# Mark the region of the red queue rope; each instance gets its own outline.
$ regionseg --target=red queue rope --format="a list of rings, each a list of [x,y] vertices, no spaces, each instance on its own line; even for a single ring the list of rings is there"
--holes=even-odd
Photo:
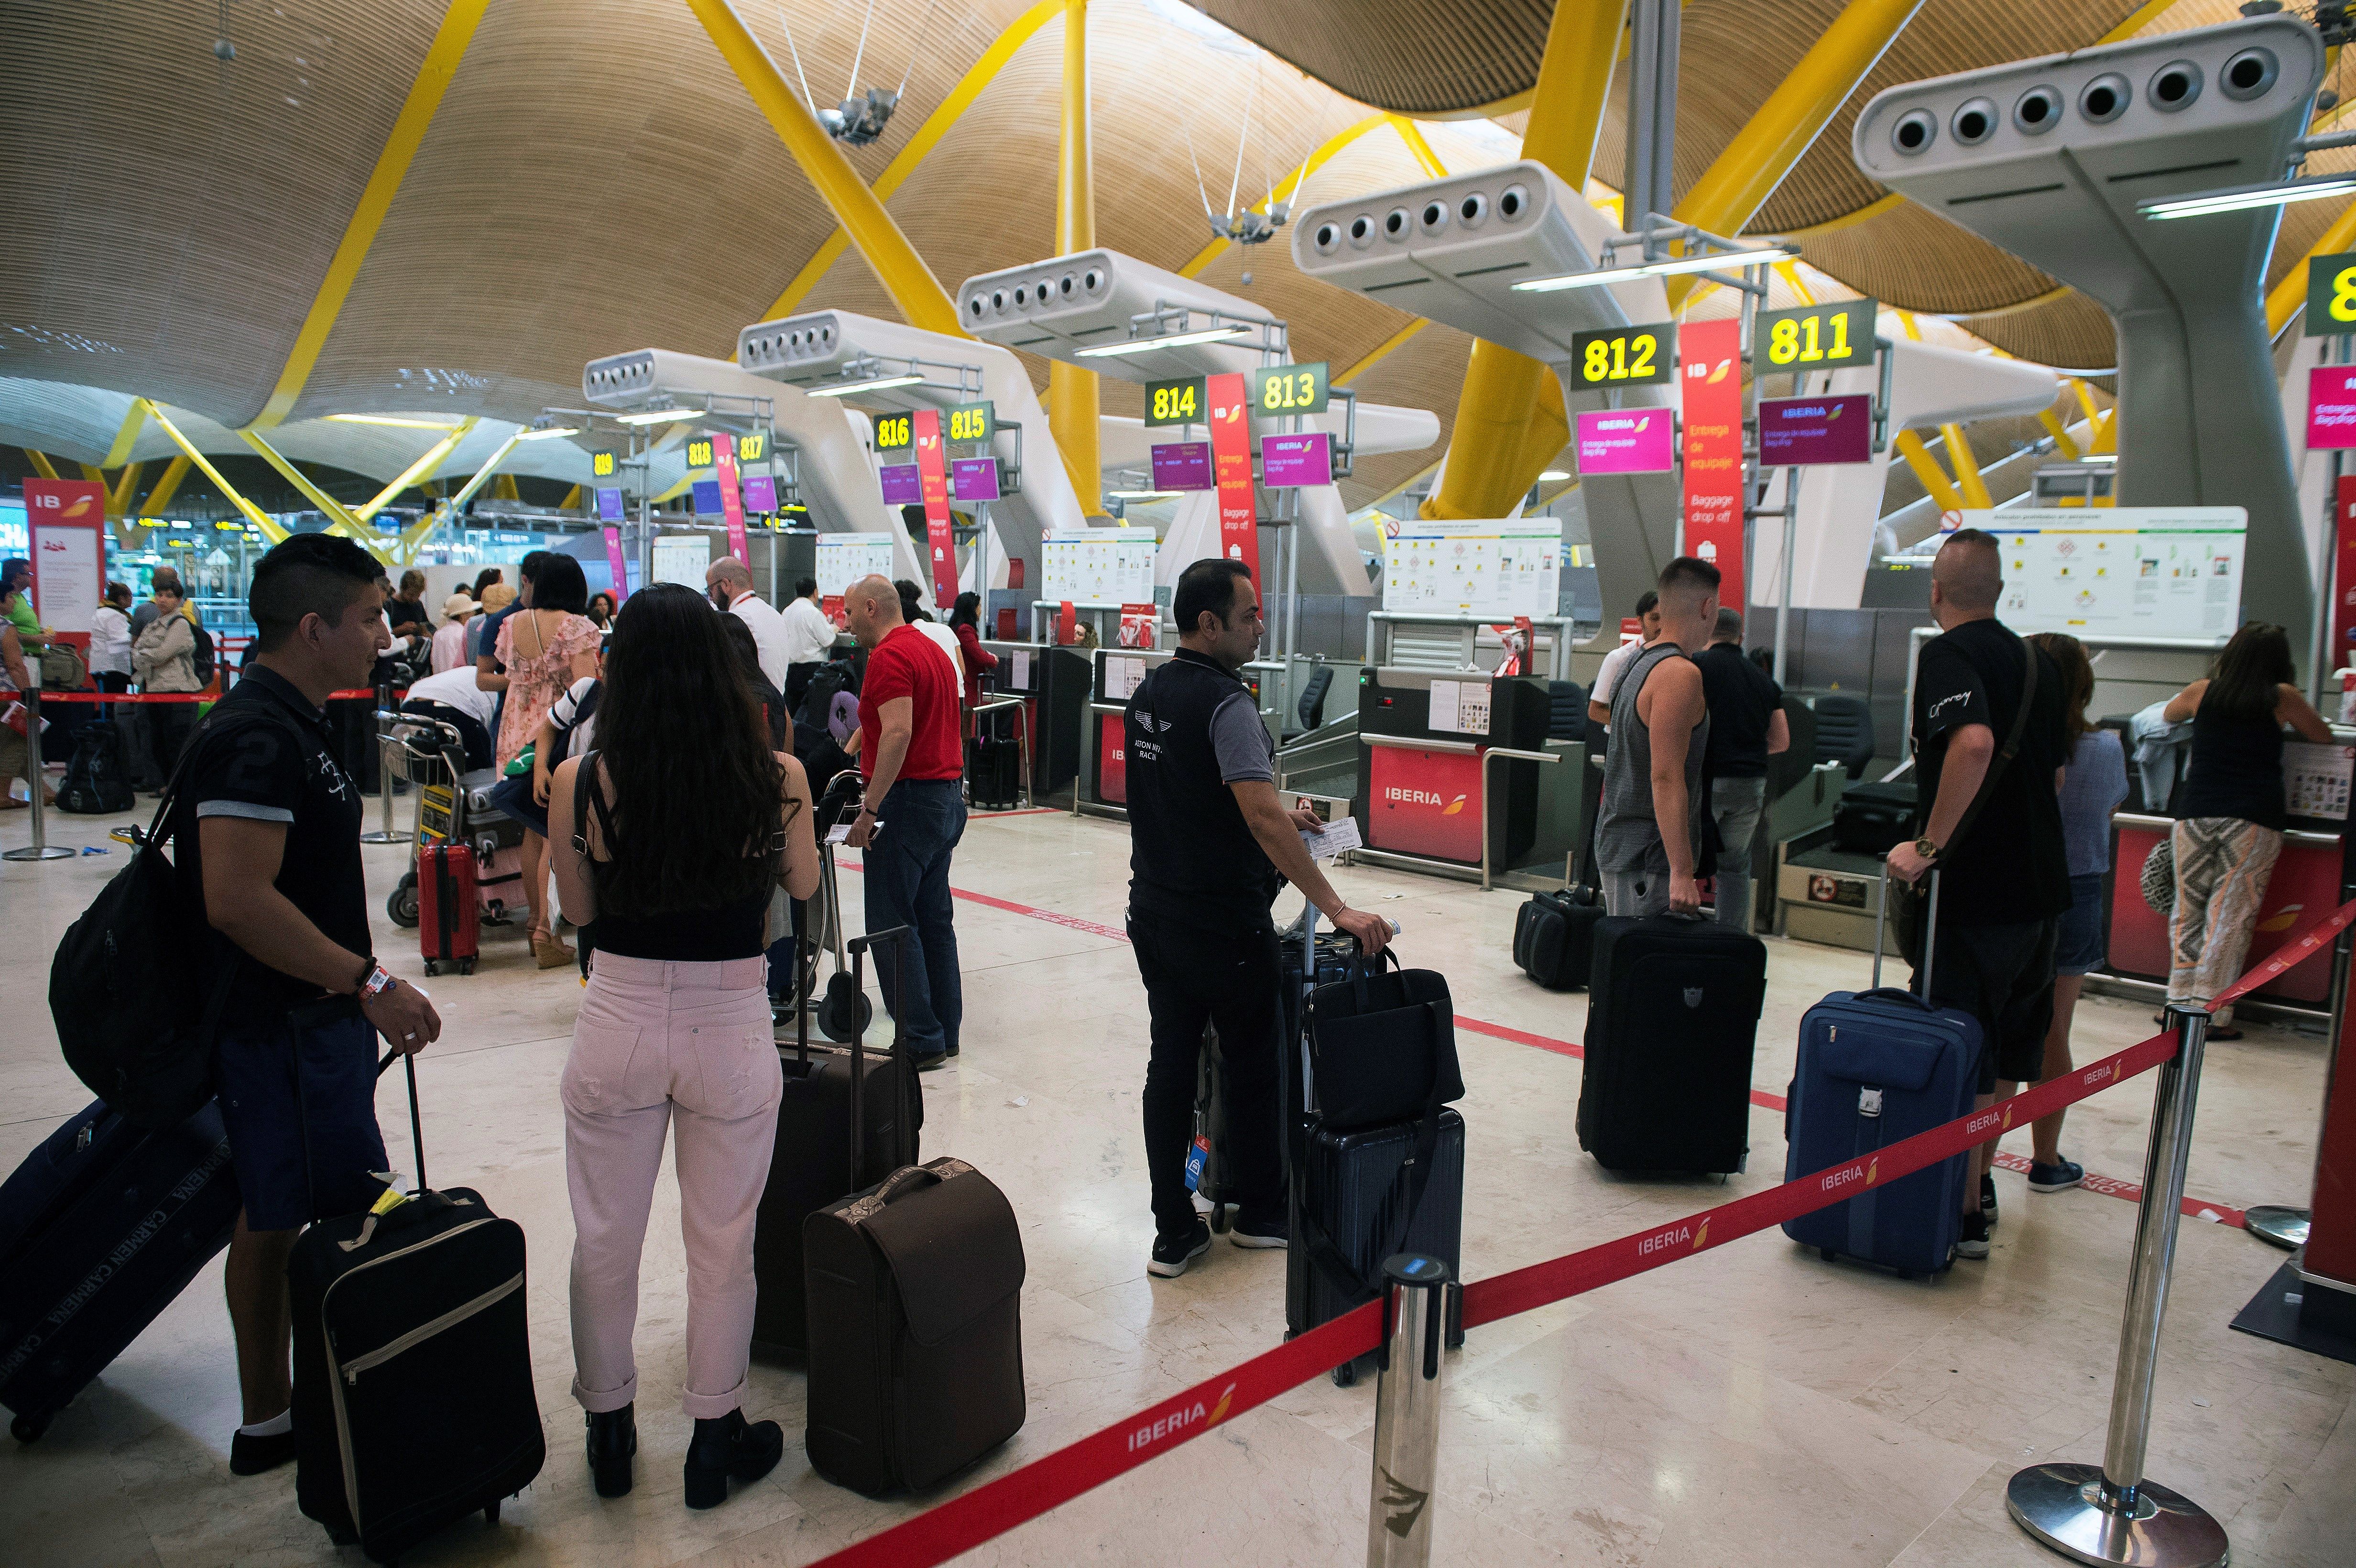
[[[77,702],[110,705],[119,703],[211,703],[222,700],[227,693],[164,693],[122,694],[81,691],[61,692],[44,689],[40,694],[40,702]],[[328,700],[372,699],[378,695],[372,688],[337,689],[328,694]],[[405,694],[406,688],[396,689],[393,695],[396,700]]]

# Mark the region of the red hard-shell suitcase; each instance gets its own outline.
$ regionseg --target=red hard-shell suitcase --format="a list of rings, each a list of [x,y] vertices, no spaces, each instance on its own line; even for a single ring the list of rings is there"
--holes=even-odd
[[[439,964],[456,964],[465,974],[473,973],[478,952],[480,920],[476,864],[471,848],[461,844],[441,843],[420,848],[418,862],[418,895],[420,943],[427,976],[437,974]]]

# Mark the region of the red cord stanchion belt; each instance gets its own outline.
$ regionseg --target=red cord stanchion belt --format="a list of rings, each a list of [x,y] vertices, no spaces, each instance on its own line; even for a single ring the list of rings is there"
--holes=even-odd
[[[41,694],[41,702],[81,702],[110,705],[119,703],[203,703],[221,701],[225,694],[209,692],[121,694],[86,691],[54,691],[44,689]],[[347,688],[329,692],[327,700],[372,699],[377,695],[373,688]],[[406,688],[400,688],[393,693],[396,701],[405,695]]]
[[[1365,1306],[1160,1403],[824,1559],[812,1568],[930,1568],[1009,1531],[1377,1346],[1381,1329],[1381,1303]],[[1599,1288],[1771,1227],[1940,1162],[2155,1068],[2177,1054],[2177,1037],[2165,1032],[1992,1106],[1849,1161],[1692,1215],[1465,1286],[1462,1317],[1468,1329]],[[2310,957],[2356,919],[2352,901],[2286,943],[2210,1004],[2219,1009]]]

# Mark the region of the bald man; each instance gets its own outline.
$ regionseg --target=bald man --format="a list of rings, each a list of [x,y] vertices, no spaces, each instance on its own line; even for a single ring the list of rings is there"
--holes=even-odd
[[[707,592],[715,608],[742,619],[754,635],[760,667],[770,686],[781,694],[787,690],[795,639],[781,613],[755,594],[751,572],[745,563],[730,555],[712,562],[706,571]]]
[[[1912,731],[1919,796],[1917,837],[1894,848],[1887,857],[1891,876],[1913,882],[1938,870],[1930,1000],[1972,1013],[1983,1028],[1977,1106],[1992,1105],[1997,1082],[2036,1083],[2052,1008],[2057,921],[2072,901],[2058,791],[2071,747],[2062,679],[2053,660],[2017,636],[1996,618],[2003,583],[1999,542],[1987,531],[1963,528],[1944,543],[1933,563],[1930,606],[1943,635],[1924,644],[1917,663]],[[1974,1151],[1964,1193],[1960,1257],[1986,1258],[1997,1204],[1987,1163],[1993,1144]],[[2023,695],[2033,659],[2036,686],[2023,722]],[[1916,989],[1921,989],[1922,955],[1916,954]]]
[[[869,656],[861,690],[859,763],[866,786],[848,841],[864,853],[865,926],[870,933],[907,925],[916,940],[876,950],[887,1006],[900,1004],[897,1025],[920,1072],[934,1070],[958,1054],[962,997],[949,875],[951,857],[966,823],[958,679],[955,667],[939,647],[902,619],[901,596],[890,580],[872,575],[851,585],[844,601],[849,629]],[[905,958],[905,971],[896,981],[893,973]]]

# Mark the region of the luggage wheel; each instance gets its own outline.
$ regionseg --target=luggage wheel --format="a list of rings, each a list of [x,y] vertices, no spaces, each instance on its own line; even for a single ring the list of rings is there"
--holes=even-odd
[[[29,1445],[39,1440],[48,1426],[52,1415],[19,1414],[13,1419],[10,1428],[11,1435],[21,1444]]]
[[[1818,1248],[1820,1258],[1826,1263],[1835,1262],[1837,1254],[1835,1250],[1830,1248]]]
[[[471,976],[475,973],[477,961],[472,958],[463,961],[460,971],[463,975]]]
[[[429,959],[424,961],[424,973],[430,977],[438,975],[437,961]]]
[[[1337,1387],[1348,1388],[1354,1386],[1357,1380],[1356,1363],[1355,1360],[1344,1363],[1334,1368],[1332,1372],[1332,1380]]]
[[[387,900],[387,914],[396,925],[413,930],[420,923],[420,905],[416,872],[412,869],[404,875]]]
[[[1224,1233],[1228,1231],[1232,1222],[1230,1205],[1215,1202],[1208,1212],[1207,1220],[1213,1233]]]

